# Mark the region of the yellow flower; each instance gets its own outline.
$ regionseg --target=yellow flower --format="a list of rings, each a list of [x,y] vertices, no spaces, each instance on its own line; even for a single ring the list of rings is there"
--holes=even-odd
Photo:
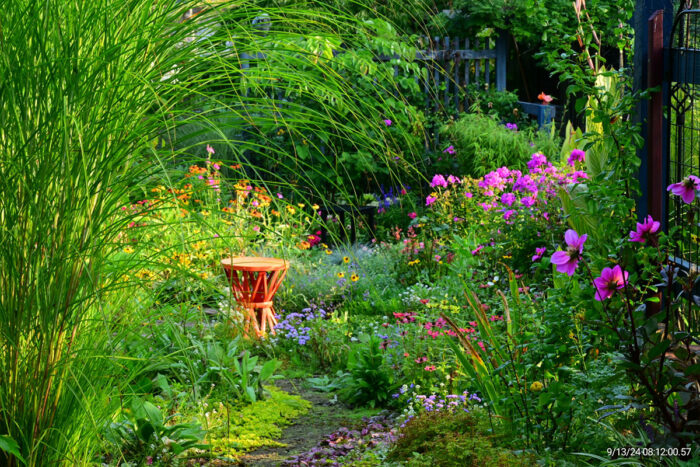
[[[537,381],[536,381],[531,384],[530,389],[533,392],[538,392],[542,390],[544,386],[543,385],[541,382]]]
[[[321,207],[319,205],[315,204],[313,206],[312,204],[312,208],[313,210],[317,210]]]
[[[326,249],[325,252],[327,255],[331,255],[332,253],[333,252],[329,249]]]
[[[130,254],[134,252],[134,248],[133,248],[130,246],[126,246],[123,250],[125,253]]]
[[[342,272],[338,272],[337,275],[337,277],[342,279],[342,277],[343,279],[345,275],[344,272],[340,271]]]
[[[289,213],[293,215],[296,211],[294,207],[290,205],[286,205],[288,206],[286,207]]]
[[[350,258],[348,256],[344,256],[346,257],[343,257],[343,262],[347,264],[348,263],[350,262]]]
[[[356,282],[359,278],[359,276],[355,273],[353,273],[350,278],[350,279],[352,282]]]
[[[305,204],[301,203],[298,203],[297,206],[302,209],[305,207]]]

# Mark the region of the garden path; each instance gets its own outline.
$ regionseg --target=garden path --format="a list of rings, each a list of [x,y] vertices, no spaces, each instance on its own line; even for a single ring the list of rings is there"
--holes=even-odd
[[[275,385],[291,394],[295,394],[312,403],[311,407],[308,413],[296,420],[294,424],[285,428],[281,439],[277,440],[287,446],[281,447],[269,447],[247,453],[242,457],[239,465],[248,466],[276,466],[285,460],[302,453],[306,452],[315,446],[324,438],[341,427],[355,424],[368,414],[366,410],[359,411],[351,409],[340,402],[336,401],[332,394],[312,389],[303,379],[277,380]]]

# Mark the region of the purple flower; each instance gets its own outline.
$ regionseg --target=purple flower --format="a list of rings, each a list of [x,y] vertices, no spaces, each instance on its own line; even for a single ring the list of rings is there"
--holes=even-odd
[[[672,184],[667,187],[667,191],[671,191],[672,194],[680,196],[685,203],[690,204],[695,199],[696,191],[700,189],[700,178],[694,175],[690,175],[678,183]]]
[[[596,288],[595,298],[599,301],[609,298],[618,290],[624,288],[626,282],[628,278],[628,273],[623,271],[619,265],[617,265],[613,268],[604,268],[601,273],[600,277],[594,279],[594,284]]]
[[[513,193],[507,192],[501,196],[501,203],[506,204],[504,205],[510,206],[515,202],[516,198],[516,197]]]
[[[542,257],[546,250],[546,247],[540,247],[536,248],[536,253],[532,258],[532,262],[535,262],[542,258]]]
[[[448,183],[444,176],[439,174],[435,174],[430,184],[431,188],[436,188],[434,187],[440,186],[447,189]]]
[[[516,212],[515,210],[506,210],[503,216],[504,220],[508,221]]]
[[[570,166],[574,167],[577,161],[584,162],[585,160],[585,153],[583,150],[577,149],[573,149],[575,150],[572,150],[567,162]]]
[[[553,254],[550,261],[557,266],[557,271],[572,276],[575,271],[583,249],[583,245],[587,238],[587,234],[584,234],[579,237],[578,233],[570,228],[565,234],[565,241],[568,247],[563,251],[558,251]]]
[[[453,145],[451,145],[444,150],[443,149],[443,153],[446,153],[452,155],[456,153],[456,152]]]
[[[533,153],[531,159],[527,164],[527,165],[529,169],[533,169],[547,164],[547,157],[540,153]]]
[[[383,121],[384,123],[387,127],[392,125],[392,121],[389,119],[384,119]]]
[[[526,207],[530,207],[534,205],[535,203],[535,199],[531,196],[527,197],[524,197],[520,200],[522,204]]]
[[[429,206],[434,203],[437,199],[437,197],[431,196],[430,195],[426,197],[426,206]]]
[[[513,123],[506,123],[505,126],[508,129],[513,131],[517,131],[518,129],[517,124]]]
[[[645,243],[647,239],[658,231],[660,227],[660,223],[658,221],[654,221],[650,214],[644,221],[643,223],[637,223],[636,231],[630,231],[629,236],[631,242],[636,242]]]

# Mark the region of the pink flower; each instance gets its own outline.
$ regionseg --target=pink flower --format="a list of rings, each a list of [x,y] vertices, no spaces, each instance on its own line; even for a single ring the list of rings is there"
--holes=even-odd
[[[636,231],[630,231],[629,236],[631,242],[636,242],[645,243],[647,239],[658,231],[660,227],[660,223],[658,221],[654,221],[650,214],[644,221],[643,223],[636,223],[637,227]]]
[[[464,194],[466,198],[471,198],[473,197],[472,193],[468,192],[465,192]]]
[[[690,175],[678,183],[672,184],[667,187],[667,191],[671,191],[672,194],[680,196],[685,203],[688,204],[692,203],[695,199],[696,191],[700,189],[700,178],[694,175]]]
[[[412,212],[408,214],[408,217],[411,219],[415,219],[417,217],[417,213],[416,212]]]
[[[429,365],[424,368],[425,371],[427,371],[431,372],[436,370],[436,367],[433,365]]]
[[[567,162],[570,166],[574,167],[577,161],[584,162],[585,160],[585,152],[582,150],[578,149],[574,149],[571,153],[567,161]]]
[[[434,187],[440,186],[446,188],[448,187],[448,184],[446,179],[445,179],[443,175],[437,174],[435,174],[430,184],[431,188],[436,188]]]
[[[281,193],[277,193],[276,195],[279,199],[283,199],[284,198],[282,194]]]
[[[455,154],[456,151],[455,150],[453,145],[451,145],[444,150],[443,149],[443,153],[447,153],[451,155]]]
[[[558,251],[553,254],[550,261],[557,266],[557,271],[572,276],[574,273],[583,250],[583,245],[587,238],[587,234],[584,234],[579,237],[578,233],[570,228],[565,234],[565,241],[568,247],[565,251]]]
[[[427,362],[427,357],[423,356],[424,357],[420,357],[414,360],[416,361],[414,362],[418,363],[418,364]]]
[[[477,249],[472,250],[471,253],[474,257],[476,255],[484,248],[483,245],[479,245],[475,248]]]
[[[538,95],[538,99],[545,105],[549,104],[553,100],[552,96],[548,95],[543,92],[542,92]]]
[[[601,273],[600,277],[594,279],[594,284],[596,288],[595,298],[599,301],[609,298],[618,290],[624,288],[626,282],[628,278],[628,273],[623,271],[619,265],[617,265],[613,268],[604,268]]]
[[[532,258],[532,262],[535,262],[542,258],[542,257],[546,250],[546,247],[540,247],[536,248],[536,253]]]
[[[437,197],[431,196],[427,196],[426,199],[426,206],[428,206],[434,203],[437,199]]]
[[[383,121],[384,123],[387,127],[392,125],[392,121],[389,119],[384,119]]]
[[[206,149],[207,152],[212,155],[216,153],[215,152],[214,148],[207,144]]]

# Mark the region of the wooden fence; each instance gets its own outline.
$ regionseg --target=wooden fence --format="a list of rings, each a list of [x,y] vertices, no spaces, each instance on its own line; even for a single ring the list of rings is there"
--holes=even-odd
[[[455,114],[469,110],[470,100],[467,88],[473,84],[485,88],[494,85],[497,91],[506,91],[507,51],[507,32],[501,32],[496,40],[452,37],[421,37],[419,46],[423,50],[417,51],[415,59],[426,68],[426,78],[418,80],[424,99],[424,109],[429,112],[450,111]],[[555,119],[556,106],[521,102],[522,111],[535,117],[541,127],[546,126]],[[434,128],[430,128],[431,137],[426,136],[426,149],[437,149],[440,143],[439,132]],[[255,60],[265,59],[265,54],[252,55],[243,53],[241,57],[243,70],[248,69]],[[381,61],[389,61],[399,57],[393,56],[380,56],[375,59]],[[393,67],[395,76],[399,76],[399,65]],[[270,92],[270,97],[274,99],[274,92]]]

